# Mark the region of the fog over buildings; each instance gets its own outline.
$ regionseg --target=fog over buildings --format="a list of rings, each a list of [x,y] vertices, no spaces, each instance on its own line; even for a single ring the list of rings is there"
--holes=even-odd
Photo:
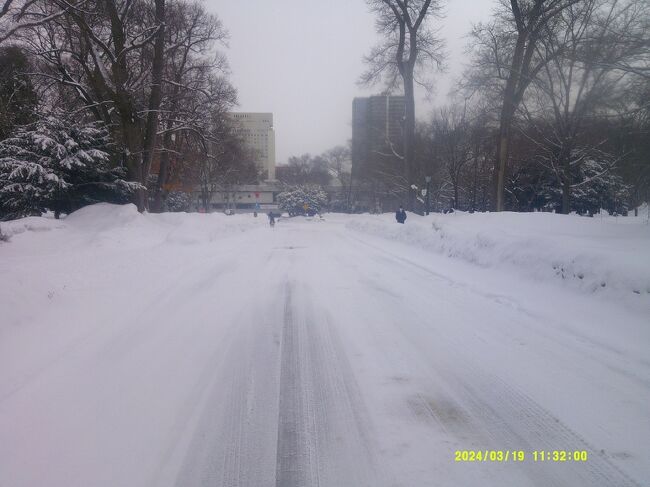
[[[363,57],[376,42],[375,21],[364,0],[329,0],[325,2],[299,0],[228,2],[221,0],[206,0],[207,7],[219,16],[230,33],[229,48],[225,50],[232,70],[231,80],[239,92],[239,106],[235,111],[250,112],[273,112],[276,135],[276,155],[278,164],[283,164],[290,156],[308,152],[315,155],[336,145],[345,144],[351,137],[352,101],[354,97],[381,93],[383,87],[363,88],[356,83],[364,68]],[[421,90],[416,101],[419,118],[428,115],[434,105],[443,103],[454,78],[460,73],[464,59],[465,37],[474,22],[488,20],[494,0],[470,0],[461,2],[447,2],[445,17],[439,21],[441,37],[446,39],[449,56],[447,74],[435,73],[436,93],[427,98]]]

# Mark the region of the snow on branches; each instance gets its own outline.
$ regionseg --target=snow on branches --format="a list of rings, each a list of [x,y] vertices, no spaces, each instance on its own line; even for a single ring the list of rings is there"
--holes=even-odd
[[[95,123],[81,123],[61,114],[53,114],[16,130],[10,137],[0,142],[0,219],[11,219],[31,215],[38,215],[47,210],[53,210],[57,216],[62,212],[69,212],[85,205],[100,201],[121,202],[139,185],[123,181],[124,170],[111,166],[109,154],[110,141],[107,129]]]
[[[320,186],[306,184],[292,187],[278,195],[277,198],[280,210],[288,212],[290,216],[319,213],[324,209],[328,201],[327,195]]]

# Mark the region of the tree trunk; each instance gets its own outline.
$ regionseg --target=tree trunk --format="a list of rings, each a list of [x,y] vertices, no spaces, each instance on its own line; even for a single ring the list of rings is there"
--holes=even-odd
[[[142,179],[142,166],[141,150],[142,136],[141,123],[129,109],[128,103],[126,106],[118,105],[119,113],[121,121],[121,142],[123,146],[123,159],[122,163],[126,167],[128,180],[140,183]],[[139,211],[144,211],[144,191],[140,189],[134,192],[132,196],[132,202],[137,206]]]
[[[413,183],[412,177],[415,149],[415,110],[413,70],[405,72],[403,77],[404,83],[405,107],[404,140],[404,175],[407,185],[407,192],[408,196],[407,209],[413,211],[414,201],[413,193],[410,188]]]
[[[474,170],[473,187],[472,198],[471,209],[471,213],[476,212],[477,201],[478,179],[478,157],[474,154]]]
[[[154,55],[152,67],[152,79],[148,110],[145,129],[141,170],[141,185],[146,186],[154,151],[158,127],[158,113],[162,98],[162,85],[164,62],[165,26],[165,0],[155,0],[155,13],[158,30],[155,41],[154,48]],[[138,200],[138,209],[142,212],[147,208],[148,204],[147,194],[146,189],[141,191]]]
[[[159,172],[156,184],[152,211],[155,212],[163,212],[163,203],[165,190],[164,186],[166,183],[169,165],[169,153],[166,151],[160,155]],[[163,148],[168,148],[167,142],[163,143]],[[167,139],[166,135],[164,139]]]
[[[167,181],[169,170],[170,159],[169,150],[172,144],[172,136],[170,130],[164,134],[162,146],[163,150],[160,157],[158,178],[156,184],[152,212],[163,212],[163,201],[165,198],[166,191],[164,187]],[[170,121],[167,126],[168,131],[171,127],[172,123]]]
[[[569,214],[570,210],[571,185],[570,168],[568,159],[563,165],[562,178],[562,214]]]
[[[500,119],[500,128],[496,154],[495,169],[493,178],[494,184],[493,207],[494,211],[504,211],[504,196],[505,176],[509,153],[511,127],[517,106],[517,95],[520,78],[525,61],[525,52],[526,42],[528,34],[520,31],[518,35],[511,66],[509,74],[504,91],[502,108]]]
[[[509,153],[509,128],[502,119],[501,124],[502,125],[498,141],[497,151],[497,155],[494,174],[493,178],[494,182],[494,198],[493,207],[494,211],[504,211],[504,198],[505,174]]]

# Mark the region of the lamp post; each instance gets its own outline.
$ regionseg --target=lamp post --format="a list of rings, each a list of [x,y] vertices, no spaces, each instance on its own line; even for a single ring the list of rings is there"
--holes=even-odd
[[[426,186],[426,193],[425,214],[429,216],[430,208],[430,190],[431,176],[425,176]]]

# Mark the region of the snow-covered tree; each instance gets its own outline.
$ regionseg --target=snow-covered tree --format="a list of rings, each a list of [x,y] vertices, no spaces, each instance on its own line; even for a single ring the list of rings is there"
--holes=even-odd
[[[277,198],[280,210],[288,212],[290,216],[293,216],[306,214],[321,213],[327,204],[328,199],[327,195],[320,186],[314,185],[297,185],[279,194]]]
[[[581,214],[588,213],[594,214],[601,209],[605,209],[614,214],[626,214],[628,209],[629,193],[629,186],[625,184],[622,177],[615,172],[606,160],[590,158],[581,166],[577,181],[572,186],[573,200],[571,209]]]
[[[595,214],[602,208],[612,213],[625,214],[628,208],[630,197],[630,186],[626,184],[620,174],[616,165],[617,160],[612,156],[604,152],[592,151],[577,165],[571,168],[571,197],[569,211],[581,214]],[[562,212],[564,199],[562,183],[557,173],[552,167],[530,163],[511,175],[506,189],[512,200],[511,207],[524,211],[539,210]]]
[[[70,212],[83,206],[101,201],[118,202],[126,201],[130,195],[140,185],[124,181],[125,171],[119,167],[112,167],[109,160],[109,137],[106,129],[94,123],[77,122],[61,114],[54,114],[16,130],[12,136],[0,142],[0,219],[11,219],[31,215],[40,215],[43,211],[52,210],[57,217],[62,212]]]
[[[166,210],[170,212],[184,212],[189,210],[191,203],[191,198],[190,194],[180,191],[170,191],[167,196],[165,201],[166,205]]]

